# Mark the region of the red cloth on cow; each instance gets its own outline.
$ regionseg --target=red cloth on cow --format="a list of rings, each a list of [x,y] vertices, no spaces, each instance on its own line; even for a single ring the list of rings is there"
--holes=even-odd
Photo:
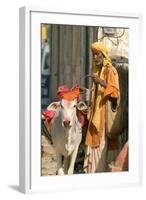
[[[51,122],[51,121],[55,115],[56,111],[54,110],[44,110],[42,113],[42,114],[45,118],[45,121],[46,119],[48,123]],[[82,127],[84,126],[85,122],[85,115],[82,111],[78,111],[78,117]]]
[[[53,118],[56,112],[55,110],[44,110],[42,113],[42,114],[49,123]]]
[[[71,101],[77,98],[78,101],[80,98],[80,91],[78,86],[75,86],[73,87],[69,90],[67,86],[65,85],[63,85],[59,87],[57,92],[58,96],[62,99],[65,99]]]

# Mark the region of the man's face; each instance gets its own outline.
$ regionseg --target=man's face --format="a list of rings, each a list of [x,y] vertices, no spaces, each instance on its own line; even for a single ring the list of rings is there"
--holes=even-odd
[[[102,66],[103,64],[103,60],[104,56],[103,56],[102,52],[98,51],[92,51],[93,58],[93,62],[94,62],[96,66]]]

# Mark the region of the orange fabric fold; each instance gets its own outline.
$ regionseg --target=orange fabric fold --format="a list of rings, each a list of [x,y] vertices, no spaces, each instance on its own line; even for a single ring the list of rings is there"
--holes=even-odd
[[[106,96],[110,96],[115,98],[119,98],[120,94],[119,87],[119,79],[117,71],[114,67],[108,67],[107,72],[107,78],[106,76],[107,82],[106,80],[107,84],[107,85],[104,91],[104,97]]]
[[[60,86],[58,89],[57,93],[58,95],[61,99],[65,99],[71,101],[77,98],[78,100],[80,97],[80,91],[78,86],[75,86],[69,90],[67,87],[68,86],[63,85],[65,86]]]

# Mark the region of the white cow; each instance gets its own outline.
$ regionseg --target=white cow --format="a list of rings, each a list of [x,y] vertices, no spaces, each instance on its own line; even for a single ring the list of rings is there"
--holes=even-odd
[[[69,174],[73,174],[75,162],[77,155],[78,150],[82,137],[82,129],[81,124],[77,115],[78,110],[87,110],[87,108],[86,104],[82,101],[81,100],[78,104],[76,99],[70,101],[63,99],[59,102],[54,102],[49,105],[47,109],[49,110],[55,108],[56,112],[55,116],[53,119],[51,127],[51,136],[55,150],[56,150],[57,160],[57,173],[58,175]]]

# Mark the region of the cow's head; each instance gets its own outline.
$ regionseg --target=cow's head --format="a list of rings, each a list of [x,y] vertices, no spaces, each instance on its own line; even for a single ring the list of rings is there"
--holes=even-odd
[[[70,127],[72,126],[74,121],[75,121],[76,117],[76,116],[77,100],[75,99],[71,101],[65,100],[67,99],[62,99],[60,102],[60,110],[62,125],[64,127]]]
[[[68,128],[72,126],[73,126],[74,123],[78,121],[78,117],[77,113],[82,111],[86,111],[87,109],[87,105],[82,101],[77,102],[77,99],[72,100],[70,101],[71,100],[62,99],[61,101],[57,102],[53,102],[48,106],[47,110],[50,112],[50,111],[54,111],[56,112],[55,116],[56,118],[59,114],[61,118],[61,120],[62,126],[67,128],[68,126]],[[54,121],[53,118],[52,121]],[[48,113],[50,114],[52,113]]]
[[[67,99],[62,99],[60,102],[60,110],[62,125],[64,127],[72,127],[78,120],[77,111],[86,110],[87,110],[87,106],[86,105],[83,101],[77,102],[77,99],[75,99],[71,101],[65,100]]]

